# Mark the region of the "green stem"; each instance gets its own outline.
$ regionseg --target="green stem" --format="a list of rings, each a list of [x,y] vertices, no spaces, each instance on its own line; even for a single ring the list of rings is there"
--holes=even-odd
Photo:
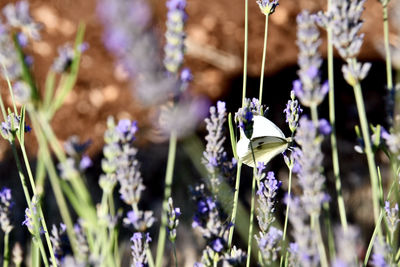
[[[18,114],[16,106],[16,103],[14,97],[12,86],[9,78],[7,72],[7,70],[4,65],[3,60],[2,63],[1,62],[3,69],[3,70],[5,74],[5,76],[9,90],[12,101],[14,112],[17,115]]]
[[[313,105],[310,106],[311,113],[311,117],[313,122],[316,127],[318,126],[318,115],[317,106],[313,104]]]
[[[14,158],[15,159],[19,175],[23,189],[25,198],[27,202],[28,207],[31,211],[33,215],[34,214],[30,196],[28,187],[26,179],[23,173],[21,163],[19,159],[15,144],[15,143],[12,139],[11,144],[12,150]],[[45,264],[46,264],[46,262],[48,267],[48,262],[47,258],[46,253],[42,251],[42,248],[44,248],[42,241],[40,237],[41,236],[36,236],[36,235],[32,237],[38,240],[35,242],[37,242],[42,252],[42,257]],[[39,227],[37,224],[37,220],[34,219],[33,221],[35,229],[39,229]]]
[[[253,235],[253,223],[254,219],[255,201],[255,193],[256,181],[256,177],[257,176],[253,175],[252,185],[251,202],[250,218],[249,223],[248,243],[247,256],[246,267],[249,267],[250,265],[251,254]]]
[[[389,43],[389,29],[388,16],[388,12],[387,5],[383,5],[383,22],[384,40],[386,59],[386,65],[387,85],[387,89],[389,90],[393,90],[392,66],[391,63],[391,55]]]
[[[42,225],[47,245],[50,252],[50,254],[53,264],[57,263],[56,262],[55,256],[54,256],[52,244],[50,238],[49,233],[46,222],[44,218],[43,210],[42,209],[40,204],[38,208],[40,218],[42,218],[40,221]],[[31,185],[31,187],[33,194],[38,196],[39,197],[38,193],[37,195],[36,187],[32,172],[27,155],[23,142],[20,146],[22,152],[25,165]]]
[[[7,114],[4,104],[1,93],[0,94],[0,106],[2,114],[4,121],[5,123],[7,120]]]
[[[245,27],[244,46],[244,54],[243,73],[243,79],[242,98],[242,106],[246,105],[245,104],[246,93],[247,79],[247,71],[248,51],[248,0],[245,0]]]
[[[9,233],[7,233],[9,232],[5,233],[4,238],[4,245],[3,262],[3,267],[8,267],[9,263]]]
[[[288,191],[287,196],[288,202],[287,204],[285,217],[283,233],[283,237],[282,241],[285,242],[286,238],[287,230],[288,220],[290,208],[291,193],[292,175],[292,168],[289,168],[289,174]]]
[[[178,267],[178,261],[176,251],[176,246],[174,242],[173,245],[173,250],[175,262],[175,267]]]
[[[70,241],[72,249],[75,255],[79,254],[77,246],[76,238],[71,217],[69,211],[68,207],[61,189],[58,176],[52,160],[50,154],[49,149],[46,142],[46,139],[39,127],[37,119],[35,116],[31,116],[32,122],[34,127],[36,135],[38,140],[39,146],[42,150],[44,161],[44,163],[48,172],[51,184],[61,216],[66,226],[67,235]]]
[[[372,194],[374,214],[375,223],[377,223],[379,218],[379,198],[378,179],[375,162],[370,140],[370,136],[368,128],[368,123],[366,115],[364,102],[362,94],[361,87],[358,81],[353,87],[360,121],[363,138],[365,145],[365,151],[367,158],[369,171],[370,175],[372,190]]]
[[[266,55],[267,45],[268,31],[268,27],[269,15],[266,15],[265,18],[265,25],[264,40],[263,49],[262,64],[260,78],[259,98],[260,103],[262,103],[263,89],[264,78],[265,64]]]
[[[335,179],[335,185],[337,196],[338,206],[341,224],[345,232],[348,227],[344,201],[342,193],[340,174],[339,160],[338,155],[336,128],[335,114],[334,85],[333,53],[332,32],[332,28],[328,26],[327,30],[328,46],[328,70],[329,92],[329,116],[331,127],[331,132],[330,136],[332,152],[333,171]],[[328,11],[330,8],[331,1],[328,1]]]
[[[166,235],[167,219],[168,203],[168,198],[171,196],[173,175],[174,170],[174,166],[176,154],[177,140],[177,135],[173,130],[170,135],[168,158],[167,163],[167,167],[165,179],[164,198],[162,207],[161,222],[159,233],[157,250],[156,261],[156,267],[162,267],[162,260],[164,252],[165,247]]]
[[[314,222],[314,228],[317,233],[317,237],[318,241],[317,244],[321,262],[321,266],[323,267],[327,267],[329,266],[326,253],[325,250],[323,241],[322,236],[320,225],[318,218],[319,217],[315,214],[311,216],[311,218]]]
[[[235,187],[234,192],[234,196],[231,219],[232,225],[229,230],[228,243],[228,248],[231,249],[233,237],[234,229],[236,221],[237,211],[238,204],[239,190],[240,184],[241,170],[242,162],[239,160],[237,163],[237,169]]]
[[[290,210],[291,196],[292,175],[292,167],[290,167],[289,170],[288,186],[287,201],[286,211],[285,216],[283,232],[282,242],[285,247],[287,247],[285,242],[286,240],[287,230],[289,214]],[[280,262],[280,266],[282,266],[284,259],[285,254],[283,252],[281,255]]]
[[[39,248],[37,244],[37,243],[32,240],[31,243],[31,266],[34,267],[38,267],[39,265],[40,260],[39,259]]]
[[[371,252],[373,247],[376,236],[377,235],[380,228],[381,223],[384,215],[384,211],[381,209],[378,221],[375,225],[375,227],[369,243],[365,258],[364,257],[364,261],[363,266],[367,266],[370,255]],[[389,199],[393,190],[395,185],[397,182],[395,179],[392,183],[387,195],[386,199]],[[400,253],[400,249],[398,252],[399,256],[400,256],[399,251]],[[396,258],[397,260],[397,255]]]

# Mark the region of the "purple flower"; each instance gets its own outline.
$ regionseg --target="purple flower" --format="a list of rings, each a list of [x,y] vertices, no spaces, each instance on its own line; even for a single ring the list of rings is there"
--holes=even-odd
[[[224,102],[218,101],[217,103],[217,107],[210,107],[210,117],[205,119],[206,127],[208,134],[205,138],[207,142],[206,149],[203,153],[203,157],[202,162],[206,167],[211,176],[214,176],[221,172],[222,165],[227,158],[226,153],[223,146],[225,141],[224,130],[224,124],[226,120],[226,107]],[[218,184],[214,184],[216,185],[211,186],[218,186]]]
[[[391,262],[392,255],[390,250],[391,250],[389,245],[378,240],[375,240],[374,246],[373,251],[374,249],[374,252],[372,256],[371,265],[375,267],[385,267],[390,266],[389,262]]]
[[[155,34],[149,26],[151,19],[151,11],[147,1],[143,0],[123,1],[125,0],[100,0],[98,6],[98,12],[105,26],[105,41],[107,48],[111,50],[116,56],[118,61],[131,76],[135,90],[135,94],[144,105],[157,105],[167,100],[171,94],[176,94],[179,88],[176,77],[167,76],[159,53],[158,41]]]
[[[184,0],[168,0],[167,5],[168,11],[166,24],[167,30],[165,35],[166,39],[166,43],[164,47],[165,56],[164,61],[164,65],[167,70],[171,73],[177,73],[179,69],[182,64],[184,56],[184,44],[185,34],[183,30],[187,14],[185,13],[186,1]]]
[[[85,155],[84,155],[81,160],[79,166],[80,170],[85,170],[93,165],[92,161],[89,156]]]
[[[222,243],[220,238],[215,239],[212,243],[212,249],[217,252],[221,252],[224,247]]]
[[[170,197],[168,200],[168,206],[169,208],[167,212],[168,223],[166,224],[168,225],[169,239],[172,243],[174,243],[176,239],[176,230],[179,224],[179,217],[181,214],[180,208],[176,208],[174,207],[172,198]]]
[[[40,24],[36,23],[32,18],[29,12],[29,1],[20,1],[15,4],[10,3],[6,5],[3,9],[3,13],[7,20],[7,24],[13,27],[18,28],[25,34],[32,38],[36,40],[40,39],[39,31],[41,27]]]
[[[131,224],[135,230],[143,232],[145,231],[152,226],[155,220],[153,216],[153,212],[151,211],[143,211],[141,210],[137,211],[132,211],[134,210],[127,212],[127,217],[123,219],[123,221],[126,226],[130,226]]]
[[[13,88],[15,98],[19,103],[24,104],[28,103],[31,99],[31,89],[27,83],[23,81],[18,81],[14,83]]]
[[[176,104],[169,104],[162,106],[160,115],[159,120],[159,126],[164,134],[168,136],[171,132],[175,132],[180,137],[186,136],[190,133],[196,128],[198,124],[206,115],[207,110],[209,106],[209,103],[207,99],[200,97],[194,98],[187,95],[183,95]]]
[[[279,252],[281,248],[279,244],[280,240],[282,239],[283,233],[283,232],[275,227],[271,226],[268,231],[267,233],[260,232],[258,236],[254,236],[257,241],[258,246],[260,250],[263,261],[265,264],[270,265],[277,260],[278,256],[278,252]]]
[[[320,119],[319,121],[318,128],[319,132],[324,135],[328,135],[330,134],[332,129],[329,123],[326,119]]]
[[[131,239],[132,245],[131,247],[133,260],[133,266],[137,267],[140,266],[147,266],[147,259],[146,250],[148,247],[151,240],[151,239],[148,233],[144,234],[143,234],[139,232],[135,232],[132,237]]]
[[[271,224],[275,219],[273,213],[275,210],[275,199],[277,192],[281,185],[281,182],[276,179],[273,172],[268,172],[266,179],[261,180],[259,184],[260,186],[257,192],[258,198],[257,217],[258,223],[262,232],[265,233]]]
[[[193,76],[189,68],[183,68],[183,70],[181,72],[180,78],[183,83],[187,83],[193,80]]]
[[[287,122],[292,133],[294,133],[298,126],[298,122],[299,118],[300,115],[303,111],[300,106],[297,99],[295,99],[295,92],[293,89],[290,94],[291,98],[286,105],[286,107],[283,112],[286,114],[286,122]]]
[[[261,11],[264,15],[268,16],[274,12],[276,8],[279,4],[279,1],[277,0],[271,0],[273,1],[267,0],[257,0],[257,4],[258,4]]]
[[[349,226],[346,231],[341,227],[335,228],[336,251],[337,251],[335,259],[333,259],[333,267],[348,267],[357,265],[357,248],[360,244],[360,233],[359,229],[353,226]]]
[[[58,56],[54,61],[52,67],[53,70],[58,73],[63,73],[68,71],[73,61],[75,56],[75,52],[73,46],[72,48],[71,44],[68,43],[58,48]]]
[[[322,203],[326,198],[322,189],[326,179],[320,171],[320,166],[322,166],[323,155],[321,149],[321,143],[323,139],[312,121],[303,116],[300,120],[299,127],[297,130],[295,138],[296,142],[302,147],[294,150],[299,150],[295,155],[295,159],[299,164],[299,168],[297,175],[299,179],[299,183],[303,190],[303,194],[301,198],[305,209],[309,215],[314,213],[319,214]]]
[[[13,228],[13,224],[12,226],[11,221],[10,214],[11,216],[11,210],[14,204],[12,200],[11,190],[8,188],[3,188],[0,192],[0,226],[4,233],[10,233]]]
[[[300,79],[293,82],[293,90],[303,105],[308,107],[317,106],[322,102],[329,89],[328,83],[321,84],[319,70],[321,66],[322,62],[321,56],[318,52],[318,48],[321,43],[320,35],[313,16],[307,11],[303,11],[296,17],[298,27],[297,32],[297,44],[299,48],[298,63],[299,66],[298,75]]]
[[[389,232],[393,235],[397,228],[397,226],[400,221],[399,216],[398,218],[399,208],[397,202],[392,209],[389,201],[385,201],[385,213],[388,226]]]

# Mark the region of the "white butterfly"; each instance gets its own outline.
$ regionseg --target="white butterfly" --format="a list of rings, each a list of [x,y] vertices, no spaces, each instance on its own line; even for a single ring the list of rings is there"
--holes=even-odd
[[[269,120],[263,116],[258,115],[253,117],[253,131],[251,139],[249,140],[241,129],[241,137],[236,146],[237,154],[240,160],[245,164],[251,167],[254,167],[254,162],[252,154],[251,145],[252,145],[254,153],[255,163],[262,162],[266,165],[272,158],[286,150],[288,146],[291,141],[291,138],[286,138],[282,131],[273,123]]]

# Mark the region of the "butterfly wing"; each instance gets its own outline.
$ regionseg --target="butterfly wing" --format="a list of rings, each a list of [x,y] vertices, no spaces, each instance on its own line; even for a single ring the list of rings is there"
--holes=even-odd
[[[274,137],[279,137],[283,139],[285,139],[285,137],[282,131],[272,122],[263,116],[257,115],[259,116],[254,116],[253,121],[254,122],[253,127],[253,132],[251,140],[255,139],[256,138],[269,136]]]
[[[289,139],[273,136],[266,136],[262,137],[259,137],[252,139],[251,144],[253,148],[255,160],[256,163],[261,162],[266,164],[273,158],[287,149],[289,143]],[[254,167],[254,162],[251,148],[249,140],[247,143],[248,147],[246,148],[246,152],[241,152],[245,150],[242,148],[240,155],[238,149],[238,156],[243,163],[251,167]],[[242,142],[241,146],[245,146],[245,142]],[[237,143],[239,144],[241,140]]]

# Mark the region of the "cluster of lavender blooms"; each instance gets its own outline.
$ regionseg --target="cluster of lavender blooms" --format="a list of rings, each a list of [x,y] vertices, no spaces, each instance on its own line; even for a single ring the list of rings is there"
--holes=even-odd
[[[321,85],[319,69],[320,69],[322,62],[322,58],[318,51],[321,42],[319,31],[315,23],[313,16],[307,11],[302,11],[297,17],[297,45],[299,49],[298,60],[298,64],[300,68],[298,71],[298,75],[300,79],[293,82],[293,89],[296,95],[300,100],[303,105],[308,107],[317,106],[322,102],[329,89],[328,82],[326,82]]]
[[[203,252],[201,262],[195,266],[213,266],[214,260],[217,256],[218,262],[234,265],[241,262],[246,258],[241,250],[235,249],[234,253],[229,253],[227,238],[228,238],[229,230],[232,225],[229,221],[227,215],[222,206],[218,187],[223,178],[228,178],[226,174],[232,174],[235,166],[235,161],[229,161],[223,146],[225,139],[223,135],[224,129],[224,123],[226,120],[226,108],[224,102],[218,102],[216,107],[210,107],[210,117],[205,120],[208,133],[206,137],[207,144],[203,156],[202,162],[208,172],[209,176],[207,181],[212,194],[211,195],[203,184],[195,187],[192,191],[193,199],[197,206],[193,221],[192,226],[200,231],[202,235],[206,240],[207,245]]]
[[[12,200],[11,190],[8,188],[3,188],[0,192],[0,225],[2,230],[5,234],[9,234],[12,231],[13,227],[10,216],[11,214],[12,207],[14,206],[14,202]]]
[[[27,86],[23,86],[25,82],[23,71],[23,65],[28,66],[32,63],[32,59],[29,57],[21,57],[18,51],[27,46],[30,38],[36,40],[40,40],[40,34],[39,32],[41,25],[35,22],[32,18],[29,12],[29,5],[28,1],[21,1],[14,4],[12,3],[7,4],[3,9],[3,14],[6,20],[5,24],[0,23],[0,62],[2,65],[2,73],[5,78],[17,83],[19,89],[15,92],[17,100],[23,102],[33,97],[37,93],[33,91]]]
[[[44,229],[42,227],[38,228],[36,227],[41,224],[40,223],[41,218],[39,217],[38,210],[39,198],[36,194],[32,199],[31,204],[31,208],[26,208],[25,211],[25,218],[23,222],[22,221],[22,225],[25,225],[29,231],[33,236],[37,236],[38,234],[42,234],[44,233]]]
[[[3,122],[1,122],[1,134],[4,139],[10,142],[12,142],[15,138],[16,134],[20,127],[20,120],[21,120],[20,116],[16,115],[13,113],[12,113],[7,116],[7,120]]]
[[[174,132],[182,136],[186,135],[193,130],[201,118],[205,116],[207,102],[201,98],[196,98],[187,93],[186,89],[192,76],[188,69],[179,70],[183,62],[184,46],[184,26],[187,15],[184,10],[186,6],[186,0],[170,0],[166,2],[168,8],[166,42],[164,49],[165,55],[162,63],[157,39],[149,24],[151,20],[151,13],[150,8],[145,0],[121,1],[100,0],[98,7],[99,13],[105,25],[105,42],[107,47],[117,56],[118,60],[135,81],[136,95],[142,103],[155,106],[159,105],[163,106],[160,112],[159,126],[163,132],[168,134]]]
[[[397,266],[391,261],[392,255],[392,250],[390,246],[386,243],[382,241],[378,240],[376,240],[374,244],[374,254],[373,252],[372,258],[370,262],[372,266],[377,267],[388,266],[392,267],[393,266]]]
[[[56,259],[57,266],[61,266],[65,267],[70,266],[77,266],[81,267],[86,266],[89,264],[93,264],[96,265],[94,259],[90,259],[89,254],[89,249],[86,237],[79,222],[74,225],[74,231],[76,235],[77,239],[76,241],[79,248],[78,255],[70,255],[71,245],[66,234],[66,226],[62,223],[60,223],[59,227],[53,224],[51,231],[50,239],[53,247],[53,253]]]
[[[201,261],[195,264],[196,267],[209,267],[214,266],[215,260],[216,258],[218,264],[227,264],[223,266],[239,266],[245,262],[246,256],[242,250],[238,249],[232,249],[230,254],[227,244],[229,229],[233,225],[227,221],[228,217],[216,197],[208,195],[204,183],[192,189],[192,197],[197,206],[193,220],[192,227],[199,230],[204,238],[206,239],[206,247],[203,251]]]
[[[98,6],[98,12],[105,25],[105,36],[104,40],[106,47],[116,55],[118,61],[130,75],[131,77],[135,77],[136,96],[145,104],[156,104],[161,103],[167,100],[170,94],[174,94],[177,89],[175,77],[166,77],[159,54],[160,50],[155,34],[151,30],[149,25],[151,20],[151,11],[149,6],[145,0],[124,1],[122,0],[115,1],[105,0],[100,0]]]
[[[320,260],[317,246],[316,231],[310,227],[312,218],[319,215],[323,203],[330,198],[323,191],[325,179],[321,171],[323,156],[321,149],[321,144],[323,140],[323,135],[329,134],[331,129],[329,123],[325,120],[320,120],[317,125],[304,116],[300,118],[299,125],[296,132],[295,140],[300,146],[293,149],[291,156],[293,160],[285,159],[297,174],[298,178],[298,182],[304,193],[299,197],[289,197],[285,200],[288,206],[290,201],[290,213],[289,220],[293,227],[292,234],[295,242],[291,243],[289,248],[291,264],[305,266],[318,266]],[[293,165],[297,166],[294,169]]]
[[[224,129],[224,124],[226,120],[226,103],[218,100],[216,108],[215,106],[210,107],[210,117],[205,119],[206,127],[208,133],[205,138],[206,142],[206,148],[203,153],[202,162],[210,175],[209,180],[209,187],[213,192],[217,192],[222,179],[231,177],[236,165],[236,161],[233,157],[230,161],[224,148],[224,143],[226,139]]]
[[[290,245],[288,250],[290,254],[289,261],[289,266],[318,266],[320,261],[317,245],[316,232],[310,228],[310,218],[304,207],[302,202],[299,197],[291,197],[286,199],[286,204],[290,203],[290,213],[289,220],[292,226],[292,234],[294,241]]]
[[[132,207],[132,210],[128,212],[127,216],[124,220],[125,224],[132,225],[136,231],[145,231],[154,223],[153,213],[150,211],[142,211],[138,209],[138,204],[140,200],[142,192],[145,188],[139,167],[139,163],[136,158],[137,150],[133,145],[135,138],[135,134],[137,130],[137,123],[126,119],[120,120],[116,126],[114,120],[111,116],[107,122],[108,128],[104,135],[105,144],[103,151],[105,157],[102,161],[102,167],[105,174],[101,175],[99,183],[104,192],[111,193],[118,181],[120,188],[119,192],[123,201],[128,205]]]
[[[243,132],[245,136],[249,139],[250,139],[253,133],[253,123],[254,125],[253,118],[255,116],[264,114],[263,107],[261,104],[258,99],[254,98],[251,100],[246,98],[243,107],[239,108],[239,109],[235,115],[235,121],[238,126]]]
[[[173,200],[171,197],[168,200],[168,206],[169,208],[167,213],[168,221],[169,240],[173,243],[175,243],[176,237],[176,230],[179,224],[179,218],[181,214],[181,211],[179,207],[174,207]]]
[[[56,72],[57,73],[61,74],[66,72],[69,71],[74,59],[76,56],[76,52],[73,47],[70,43],[66,43],[58,48],[58,57],[54,59],[52,66],[52,70]],[[81,52],[85,52],[88,48],[88,44],[84,43],[77,47],[77,49]]]
[[[295,99],[295,92],[292,90],[290,93],[290,99],[289,99],[283,112],[285,113],[286,117],[286,121],[288,124],[290,131],[294,134],[298,126],[298,122],[301,114],[303,110],[300,106],[297,99]]]
[[[356,58],[360,51],[361,46],[363,42],[364,34],[358,34],[363,24],[362,20],[360,18],[364,9],[365,0],[348,1],[344,0],[334,0],[332,2],[331,9],[324,14],[321,12],[316,16],[318,24],[325,28],[331,27],[333,36],[332,40],[333,44],[338,51],[340,56],[347,62],[343,65],[342,70],[345,79],[349,85],[354,86],[366,77],[371,66],[371,63],[360,64],[362,63],[357,62]]]
[[[352,226],[345,230],[341,227],[337,227],[335,230],[336,250],[337,251],[335,259],[333,259],[332,264],[333,267],[353,266],[357,266],[358,254],[358,249],[360,246],[360,232],[358,228],[354,226]]]
[[[89,146],[91,142],[87,141],[81,144],[77,136],[70,136],[63,146],[68,157],[65,161],[58,164],[58,168],[60,172],[60,176],[62,179],[69,180],[75,179],[77,177],[81,176],[86,169],[92,166],[92,162],[90,158],[85,153]]]
[[[294,157],[299,167],[296,171],[299,180],[299,184],[303,190],[303,194],[301,198],[302,205],[308,215],[319,214],[322,203],[328,199],[328,196],[323,192],[323,188],[325,181],[325,176],[321,173],[321,169],[323,158],[323,154],[321,150],[321,144],[323,140],[323,135],[326,135],[330,133],[331,128],[328,122],[322,119],[316,126],[313,122],[304,116],[299,120],[299,126],[296,133],[295,140],[301,148],[294,148],[295,152]]]
[[[64,250],[62,237],[66,231],[66,227],[65,224],[61,223],[58,229],[57,226],[53,224],[51,232],[51,236],[50,239],[52,243],[53,247],[53,253],[57,261],[57,265],[61,265],[61,261],[65,255],[64,254]]]
[[[297,28],[297,39],[296,43],[299,49],[298,58],[298,64],[300,68],[298,71],[299,80],[294,81],[293,86],[296,96],[299,98],[303,105],[308,107],[317,106],[321,103],[329,89],[327,82],[325,82],[321,85],[319,69],[320,69],[322,62],[321,56],[318,50],[321,43],[320,34],[315,22],[315,16],[309,13],[309,11],[305,10],[296,16]]]
[[[397,226],[400,221],[398,214],[399,212],[399,208],[397,202],[392,209],[390,206],[390,202],[389,201],[385,201],[385,212],[387,224],[388,229],[392,239],[397,228]]]
[[[183,61],[184,57],[184,44],[185,34],[183,30],[187,14],[185,13],[186,1],[182,0],[167,0],[167,6],[168,10],[166,23],[167,29],[165,36],[166,38],[166,44],[164,48],[165,55],[164,60],[164,65],[167,70],[172,73],[177,73]]]
[[[255,236],[261,253],[263,266],[268,266],[277,260],[280,249],[279,242],[281,241],[283,234],[281,230],[271,225],[276,220],[273,214],[275,210],[275,200],[277,192],[281,185],[281,182],[276,179],[273,172],[268,172],[267,177],[263,171],[266,167],[261,161],[257,165],[257,171],[256,178],[259,182],[259,188],[257,192],[258,198],[257,218],[260,229],[259,236]]]
[[[144,266],[142,267],[148,266],[148,261],[146,253],[146,250],[149,246],[150,241],[151,243],[151,239],[149,233],[144,234],[139,232],[135,232],[132,237],[131,240],[132,244],[131,248],[132,252],[131,252],[133,260],[133,262],[132,266]]]

